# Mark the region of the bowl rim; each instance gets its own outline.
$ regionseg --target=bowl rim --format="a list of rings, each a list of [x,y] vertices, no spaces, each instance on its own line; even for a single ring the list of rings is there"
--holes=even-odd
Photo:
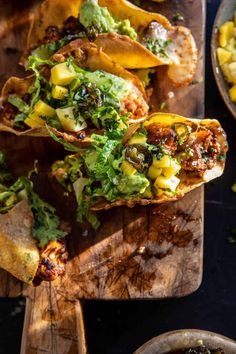
[[[199,345],[198,341],[201,340],[208,346],[214,345],[215,349],[217,347],[223,346],[222,350],[232,350],[228,354],[232,354],[236,352],[236,341],[221,334],[205,330],[197,329],[179,329],[161,334],[149,340],[136,350],[133,354],[162,354],[167,353],[174,350],[183,349],[185,345],[183,342],[188,340],[189,342],[186,346],[194,346]],[[158,352],[156,350],[158,349]]]
[[[221,16],[222,16],[222,12],[225,6],[229,5],[229,1],[227,0],[223,0],[220,5],[217,11],[212,30],[211,39],[211,62],[214,75],[217,86],[223,100],[229,110],[234,117],[236,118],[236,104],[232,102],[230,98],[227,90],[229,87],[228,83],[224,80],[223,74],[217,59],[216,52],[217,47],[219,46],[218,43],[217,37],[218,33],[218,28]],[[232,19],[228,18],[229,22]],[[236,2],[235,4],[235,11],[236,9]]]

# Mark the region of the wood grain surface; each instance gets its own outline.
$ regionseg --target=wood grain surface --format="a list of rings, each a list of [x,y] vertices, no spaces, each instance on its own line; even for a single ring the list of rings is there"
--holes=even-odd
[[[190,294],[199,287],[202,277],[203,237],[203,187],[188,194],[180,201],[158,206],[126,208],[117,208],[99,214],[103,226],[95,233],[86,227],[75,223],[76,204],[72,197],[64,199],[62,188],[53,181],[49,173],[49,168],[52,162],[64,156],[63,149],[55,143],[47,139],[23,137],[19,138],[2,132],[0,142],[0,148],[6,151],[9,167],[16,176],[27,172],[33,165],[35,159],[39,159],[39,174],[34,179],[36,191],[49,202],[56,206],[61,218],[72,223],[72,233],[68,239],[68,245],[70,256],[65,275],[51,284],[44,284],[36,289],[26,287],[4,271],[0,269],[0,296],[16,297],[22,295],[27,297],[27,308],[22,353],[85,353],[85,344],[81,308],[78,299],[138,299],[150,298],[157,299],[176,296],[184,296]],[[162,102],[166,102],[165,110],[189,117],[204,117],[204,43],[205,21],[205,0],[172,0],[162,4],[144,3],[147,8],[163,13],[171,19],[177,11],[184,16],[184,24],[191,29],[199,48],[198,84],[178,89],[174,88],[166,78],[164,66],[158,70],[154,91],[153,109],[159,109]],[[23,76],[23,70],[17,64],[24,46],[32,1],[26,1],[15,6],[16,2],[4,3],[4,15],[0,19],[0,87],[9,76],[15,74]]]

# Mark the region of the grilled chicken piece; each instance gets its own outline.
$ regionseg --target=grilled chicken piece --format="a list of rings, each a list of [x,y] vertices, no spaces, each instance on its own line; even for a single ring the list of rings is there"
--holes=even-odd
[[[54,280],[59,276],[63,274],[65,270],[65,266],[68,259],[68,253],[66,249],[66,245],[64,240],[57,241],[50,241],[47,246],[40,251],[40,260],[38,269],[35,277],[33,283],[37,287],[43,281],[50,281]]]
[[[225,154],[228,148],[225,137],[225,133],[221,127],[208,127],[200,128],[190,133],[186,128],[184,136],[184,141],[178,145],[178,140],[183,137],[177,136],[178,128],[162,125],[154,122],[146,127],[148,134],[147,139],[148,143],[161,146],[165,151],[169,151],[173,156],[179,158],[181,162],[182,169],[186,171],[201,172],[214,167],[220,154],[221,153]],[[182,129],[184,128],[184,124],[182,124]]]

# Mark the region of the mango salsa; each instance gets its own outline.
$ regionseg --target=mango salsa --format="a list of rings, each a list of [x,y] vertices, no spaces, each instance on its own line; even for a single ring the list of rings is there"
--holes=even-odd
[[[147,138],[145,136],[138,133],[137,133],[135,134],[134,134],[128,142],[128,144],[145,144],[147,140]]]
[[[123,161],[121,165],[121,169],[124,173],[125,174],[128,176],[130,176],[134,175],[137,171],[129,162],[125,160],[126,161]]]
[[[154,187],[158,190],[159,188],[163,189],[167,189],[173,192],[176,191],[178,184],[179,186],[180,180],[180,179],[175,176],[173,176],[169,178],[162,176],[158,176],[154,184]]]
[[[36,112],[38,116],[54,118],[56,114],[55,109],[50,106],[41,100],[40,100],[35,104],[34,109],[35,113]]]
[[[24,120],[24,123],[27,125],[31,128],[33,128],[43,126],[45,125],[45,121],[37,115],[37,113],[33,112],[35,113],[33,113]]]
[[[170,165],[170,157],[167,155],[165,155],[159,160],[158,161],[156,157],[153,158],[153,166],[157,168],[162,168],[169,167]]]
[[[158,168],[153,165],[152,164],[149,168],[147,176],[152,180],[155,180],[160,174],[161,176],[162,170],[163,169]]]
[[[219,31],[219,46],[216,51],[218,61],[225,79],[230,85],[234,85],[229,89],[229,96],[232,101],[236,104],[236,13],[235,11],[233,21],[228,21],[220,26]]]
[[[236,102],[236,84],[229,89],[229,94],[231,99],[235,104]]]
[[[170,165],[170,166],[163,169],[163,175],[168,178],[169,178],[174,175],[175,175],[180,171],[181,167],[175,160],[171,160]]]
[[[218,60],[220,65],[222,65],[230,61],[232,57],[232,53],[229,51],[225,49],[221,48],[217,48],[217,54]]]
[[[221,27],[220,25],[219,31],[220,35],[219,36],[219,42],[221,47],[225,47],[230,39],[234,36],[234,22],[232,21],[226,21]]]
[[[73,107],[67,107],[65,108],[60,108],[56,109],[56,113],[58,118],[59,119],[64,131],[75,132],[77,132],[87,127],[87,125],[83,118],[79,119],[75,119],[74,115],[74,111]]]
[[[59,85],[55,85],[52,90],[52,97],[55,99],[59,99],[59,100],[64,98],[68,92],[68,89],[64,87]]]
[[[72,67],[69,67],[67,63],[62,63],[55,65],[51,70],[51,76],[50,80],[52,84],[56,85],[60,85],[64,86],[68,85],[76,78],[76,74]]]

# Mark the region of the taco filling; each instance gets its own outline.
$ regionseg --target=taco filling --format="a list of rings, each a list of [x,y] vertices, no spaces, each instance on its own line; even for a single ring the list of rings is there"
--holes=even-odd
[[[58,22],[54,25],[45,28],[43,24],[45,17],[45,24],[48,23],[48,18],[47,7],[51,5],[49,12],[53,12],[53,7],[49,0],[47,0],[41,5],[41,10],[36,15],[28,37],[28,45],[31,55],[38,56],[44,59],[48,59],[60,48],[71,41],[77,38],[86,38],[99,46],[114,60],[126,68],[135,69],[147,68],[165,64],[170,65],[171,71],[168,71],[168,75],[175,84],[180,85],[189,83],[195,74],[197,59],[197,50],[196,45],[190,31],[186,28],[182,26],[172,26],[167,19],[163,16],[145,11],[137,7],[125,0],[120,1],[114,0],[88,0],[80,1],[78,5],[78,18],[70,16],[58,26]],[[42,11],[42,19],[37,17]],[[44,35],[42,30],[45,29]]]
[[[5,165],[4,156],[1,152],[0,156],[1,164],[0,174],[1,178],[0,191],[0,223],[1,227],[0,236],[0,244],[4,250],[0,255],[0,266],[12,274],[19,279],[30,284],[39,285],[43,280],[50,281],[64,273],[66,263],[68,256],[64,239],[68,233],[60,228],[60,221],[53,207],[41,199],[33,190],[33,185],[29,178],[25,177],[19,177],[14,184],[9,183],[10,175],[6,172]]]
[[[224,132],[216,120],[204,120],[188,119],[168,114],[154,114],[141,125],[132,128],[131,135],[129,130],[118,135],[116,131],[106,132],[104,136],[92,135],[93,142],[89,148],[74,155],[67,156],[64,161],[56,161],[52,167],[52,173],[61,184],[70,191],[74,190],[78,204],[78,221],[80,222],[87,218],[96,229],[100,224],[93,213],[92,215],[89,209],[96,210],[108,209],[113,206],[124,205],[132,206],[137,203],[141,204],[160,203],[182,197],[185,193],[210,180],[219,176],[223,172],[227,148],[227,144]]]
[[[25,88],[24,93],[17,94],[17,83],[20,90],[20,79],[16,82],[16,86],[7,89],[8,93],[3,104],[0,114],[0,120],[6,125],[22,131],[32,128],[44,127],[53,128],[60,132],[70,133],[76,137],[84,137],[89,129],[122,129],[126,128],[129,122],[141,120],[145,118],[149,108],[141,93],[131,80],[113,74],[102,70],[97,70],[93,71],[82,68],[71,56],[67,57],[61,54],[57,54],[52,58],[56,61],[43,61],[35,57],[31,57],[29,61],[28,68],[34,71],[35,76],[29,77],[29,82],[28,86],[24,82]],[[44,69],[39,69],[39,64],[45,64]],[[3,88],[3,97],[6,95]]]

